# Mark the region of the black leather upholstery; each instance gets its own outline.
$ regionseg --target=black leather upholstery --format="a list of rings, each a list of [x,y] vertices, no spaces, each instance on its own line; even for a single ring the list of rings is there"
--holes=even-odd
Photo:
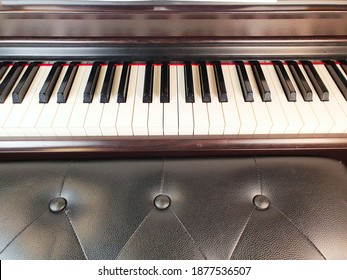
[[[245,259],[347,259],[347,171],[343,164],[333,160],[314,158],[212,158],[208,159],[142,159],[102,161],[46,162],[5,162],[0,164],[0,259]],[[51,201],[62,196],[67,201],[61,200]],[[254,201],[256,195],[263,195]]]

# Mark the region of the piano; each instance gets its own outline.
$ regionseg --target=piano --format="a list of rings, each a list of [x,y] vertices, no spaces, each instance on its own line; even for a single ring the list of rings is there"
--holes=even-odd
[[[284,1],[278,0],[254,4],[217,1],[2,1],[0,17],[0,151],[2,159],[21,158],[91,158],[120,156],[251,155],[306,155],[332,157],[347,161],[347,4],[343,1]]]

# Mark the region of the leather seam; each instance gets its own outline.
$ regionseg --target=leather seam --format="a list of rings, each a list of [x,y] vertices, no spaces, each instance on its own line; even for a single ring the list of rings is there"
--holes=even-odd
[[[246,229],[253,214],[255,210],[255,208],[253,208],[243,228],[238,238],[233,250],[232,251],[229,258],[228,259],[230,260],[236,250],[237,246],[238,246],[245,231],[245,229]]]
[[[162,194],[163,194],[164,190],[164,173],[165,163],[165,159],[163,159],[162,166],[161,182],[161,185],[159,193]]]
[[[259,166],[258,165],[256,158],[254,156],[254,161],[257,174],[259,187],[260,187],[260,192],[261,196],[263,194],[262,185],[262,178]]]
[[[326,259],[326,257],[324,255],[318,248],[310,238],[306,235],[304,233],[285,213],[275,206],[274,205],[270,205],[275,209],[289,221],[300,233],[317,251],[324,259],[325,261]]]
[[[347,206],[347,200],[345,199],[345,195],[341,190],[340,188],[339,190],[335,184],[328,186],[330,187],[334,190],[336,194],[340,199],[343,205],[346,206]],[[345,168],[346,173],[347,171],[347,165],[343,165],[345,164],[341,161],[339,161],[338,164],[342,164]]]
[[[62,196],[63,189],[65,184],[66,179],[71,166],[71,161],[69,162],[64,175],[61,185],[60,192],[60,196]]]
[[[175,212],[170,209],[170,210],[172,213],[176,218],[184,230],[188,235],[193,242],[193,243],[201,254],[206,261],[207,259],[207,258],[198,244],[197,244],[192,236],[182,222],[176,214]]]
[[[27,229],[40,218],[47,212],[45,212],[41,214],[31,222],[25,227],[10,241],[0,252],[1,255],[14,241],[16,239]]]
[[[142,225],[152,212],[154,208],[155,207],[153,207],[142,221],[135,230],[124,245],[117,255],[115,259],[119,259],[118,258],[125,249],[130,241],[133,237],[138,231]]]
[[[80,246],[82,252],[86,260],[88,260],[88,258],[84,250],[84,248],[83,248],[79,238],[75,230],[69,217],[67,213],[67,211],[64,211],[65,214],[67,218],[68,222],[70,225],[74,235],[75,235],[77,241],[79,246]]]

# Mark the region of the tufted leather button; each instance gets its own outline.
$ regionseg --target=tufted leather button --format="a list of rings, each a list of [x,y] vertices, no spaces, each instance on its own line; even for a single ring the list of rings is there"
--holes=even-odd
[[[57,197],[52,199],[49,205],[50,210],[54,213],[57,213],[62,211],[66,208],[67,204],[67,203],[66,199],[61,197]]]
[[[154,200],[155,207],[160,210],[164,210],[168,208],[169,207],[171,203],[171,198],[166,195],[158,195]]]
[[[262,195],[256,195],[253,199],[253,203],[259,211],[260,210],[267,210],[270,205],[270,201],[266,196]]]

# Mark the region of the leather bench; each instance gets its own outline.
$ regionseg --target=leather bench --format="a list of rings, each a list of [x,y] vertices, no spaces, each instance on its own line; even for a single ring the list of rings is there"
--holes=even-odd
[[[124,159],[89,161],[46,161],[0,162],[0,259],[347,259],[347,171],[345,165],[338,161],[320,158],[288,157],[267,158],[223,158],[153,159]]]

